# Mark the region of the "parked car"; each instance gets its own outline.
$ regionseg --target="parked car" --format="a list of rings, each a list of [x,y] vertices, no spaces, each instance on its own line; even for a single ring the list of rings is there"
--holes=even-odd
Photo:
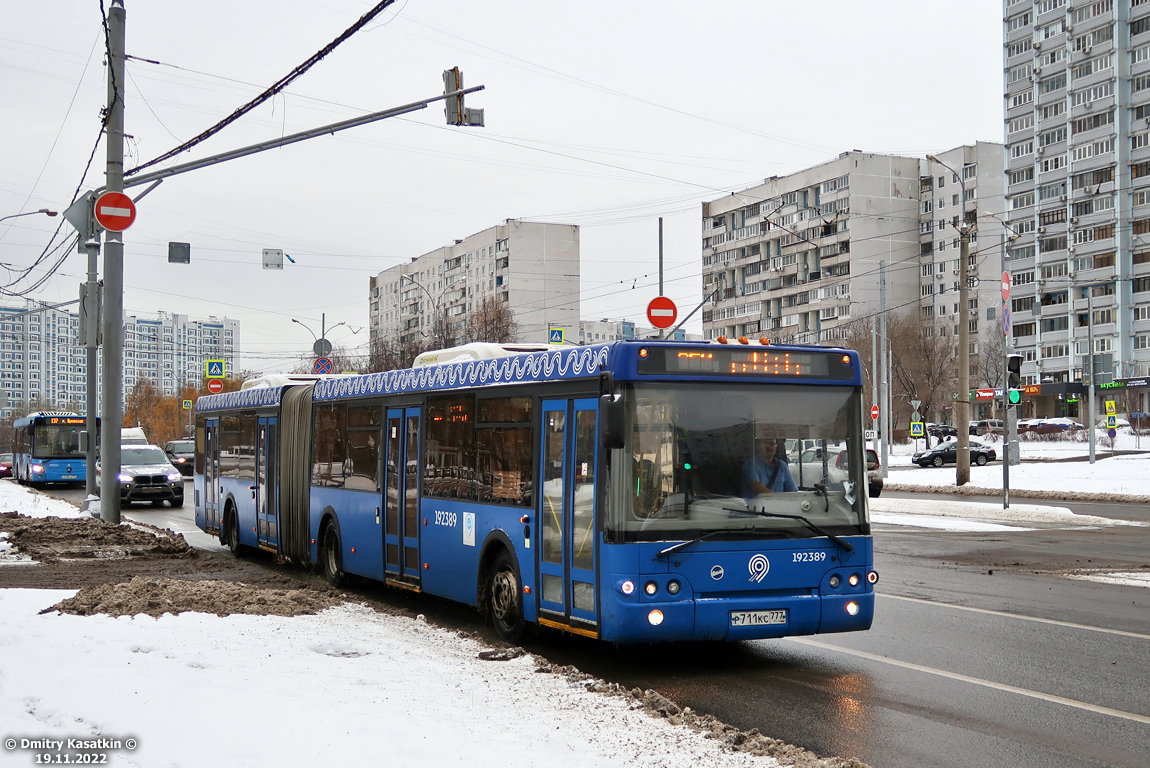
[[[1021,420],[1017,423],[1019,433],[1031,433],[1041,435],[1072,432],[1083,429],[1082,425],[1071,419],[1064,417],[1056,418],[1041,418]]]
[[[2,453],[0,456],[0,478],[12,478],[13,453]]]
[[[940,467],[948,463],[957,463],[957,438],[944,441],[933,448],[913,455],[911,461],[923,467]],[[975,440],[969,440],[971,462],[980,466],[997,459],[996,451],[990,446]]]
[[[847,455],[845,445],[827,446],[828,460],[827,469],[829,482],[842,483],[847,477],[846,465]],[[805,451],[800,458],[801,473],[804,485],[811,485],[810,477],[822,477],[822,448],[813,448]],[[867,458],[868,492],[869,497],[879,497],[884,486],[884,481],[880,473],[879,455],[872,449],[865,449]]]
[[[986,419],[975,422],[975,430],[972,434],[979,436],[985,436],[989,434],[1003,435],[1005,430],[1003,421],[998,419]]]
[[[195,444],[194,440],[174,440],[165,444],[164,451],[170,461],[179,471],[183,476],[192,476],[194,468]]]
[[[174,507],[182,507],[184,502],[184,478],[167,457],[162,449],[154,445],[124,445],[121,450],[121,469],[118,480],[122,505],[129,505],[133,502],[149,502],[157,506],[167,501]],[[97,487],[102,493],[102,481],[101,464],[97,463],[96,470]]]

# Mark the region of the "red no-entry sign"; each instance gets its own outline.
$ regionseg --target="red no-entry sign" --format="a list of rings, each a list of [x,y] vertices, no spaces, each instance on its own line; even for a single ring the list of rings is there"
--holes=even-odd
[[[1001,288],[1002,298],[1004,302],[1008,301],[1009,299],[1011,288],[1011,278],[1009,272],[1004,271],[1001,280]]]
[[[94,214],[98,223],[108,231],[119,232],[123,231],[130,227],[134,221],[136,214],[136,209],[132,200],[126,194],[115,192],[106,192],[96,200]]]
[[[219,379],[209,379],[207,383],[207,388],[210,393],[215,394],[222,392],[223,386],[223,380]]]
[[[873,405],[871,409],[871,414],[872,420],[878,420],[880,412],[879,406]]]
[[[663,296],[659,296],[652,300],[647,307],[647,316],[650,323],[656,328],[661,329],[665,329],[670,327],[674,324],[677,317],[677,308],[674,302],[670,298]]]

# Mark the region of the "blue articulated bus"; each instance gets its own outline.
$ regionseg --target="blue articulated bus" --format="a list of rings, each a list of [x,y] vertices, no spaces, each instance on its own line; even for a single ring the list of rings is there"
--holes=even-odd
[[[471,357],[441,351],[441,363],[382,373],[299,381],[274,376],[254,387],[198,399],[195,472],[196,523],[234,549],[259,548],[321,570],[333,585],[351,574],[473,605],[491,618],[499,635],[514,642],[532,624],[615,642],[749,639],[868,629],[872,623],[875,584],[862,425],[861,367],[853,351],[815,347],[648,341]]]
[[[14,421],[13,476],[22,484],[65,483],[81,485],[86,482],[86,457],[81,444],[81,433],[86,432],[86,418],[72,412],[36,412]]]

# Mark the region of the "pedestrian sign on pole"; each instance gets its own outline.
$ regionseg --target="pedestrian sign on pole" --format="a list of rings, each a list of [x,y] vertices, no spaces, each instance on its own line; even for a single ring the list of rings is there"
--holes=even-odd
[[[221,379],[226,378],[225,373],[226,367],[225,360],[205,360],[205,378],[210,379]]]
[[[560,345],[565,343],[565,329],[561,327],[549,327],[549,344]]]
[[[910,437],[915,438],[921,438],[925,436],[924,422],[919,421],[915,421],[910,423]]]
[[[182,401],[182,410],[192,410],[192,401],[186,399]]]
[[[1106,420],[1106,428],[1117,428],[1117,419],[1116,415],[1107,415]]]
[[[1116,402],[1112,400],[1108,400],[1105,402],[1106,412],[1107,415],[1116,415]]]

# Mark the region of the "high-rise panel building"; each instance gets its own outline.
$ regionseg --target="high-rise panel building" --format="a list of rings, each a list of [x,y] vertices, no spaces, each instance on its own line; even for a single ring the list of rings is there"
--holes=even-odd
[[[1014,347],[1024,356],[1023,384],[1082,383],[1093,353],[1095,382],[1124,382],[1150,375],[1150,1],[1140,0],[1004,0],[1004,105],[1006,148],[1007,211],[1015,237],[1010,247],[1011,297]],[[1080,416],[1071,397],[1059,405],[1059,415]],[[1145,410],[1145,386],[1133,395],[1142,397],[1142,407],[1132,403],[1130,410]]]
[[[973,343],[998,323],[996,295],[1002,253],[1001,220],[978,217],[979,205],[1002,208],[1002,145],[980,142],[937,154],[955,173],[925,159],[850,151],[824,163],[703,204],[703,295],[714,297],[702,315],[705,338],[767,338],[773,342],[840,343],[852,325],[882,311],[882,284],[885,278],[885,306],[888,312],[917,313],[944,334],[957,333],[958,322],[970,322]],[[965,314],[959,308],[959,222],[977,220],[971,251],[973,286]]]
[[[548,343],[548,328],[563,328],[568,340],[578,335],[580,276],[579,227],[571,225],[509,220],[372,276],[369,286],[371,339],[422,346],[446,335],[437,331],[437,324],[449,326],[454,338],[466,338],[469,323],[485,303],[509,309],[518,329],[518,341]]]
[[[17,406],[33,402],[61,409],[73,407],[83,411],[87,406],[86,388],[87,374],[85,349],[78,344],[79,319],[77,314],[36,302],[28,302],[22,307],[0,307],[0,415],[11,416]],[[166,395],[177,396],[185,385],[198,386],[203,380],[206,359],[223,359],[229,373],[239,370],[239,321],[224,317],[194,320],[185,315],[158,312],[154,315],[128,315],[124,323],[123,376],[125,397],[140,379],[148,379]],[[99,392],[100,372],[96,371]]]

